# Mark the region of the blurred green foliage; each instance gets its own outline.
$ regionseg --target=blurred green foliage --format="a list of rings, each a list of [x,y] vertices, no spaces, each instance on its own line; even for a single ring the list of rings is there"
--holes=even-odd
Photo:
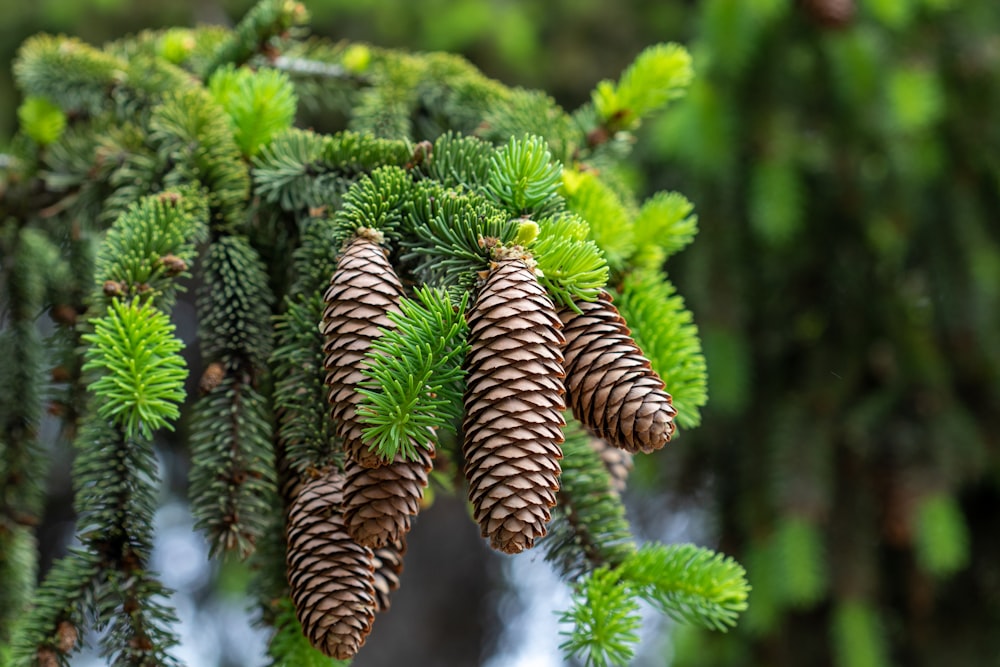
[[[1000,127],[1000,15],[993,0],[706,0],[701,2],[557,0],[545,4],[495,0],[318,0],[308,3],[315,32],[392,46],[459,51],[496,78],[546,89],[568,108],[585,101],[593,81],[614,76],[648,43],[675,40],[691,46],[696,76],[687,99],[638,134],[649,189],[681,190],[694,202],[701,240],[667,267],[704,332],[712,397],[700,428],[686,432],[661,472],[640,471],[670,488],[711,490],[715,524],[723,549],[747,564],[754,589],[747,618],[736,633],[718,637],[684,629],[670,651],[676,665],[985,665],[1000,655],[1000,589],[994,564],[1000,559],[1000,443],[997,436],[1000,413]],[[41,30],[67,30],[95,43],[127,30],[239,16],[250,1],[212,3],[106,0],[44,0],[9,7],[0,31],[0,47],[9,60],[23,37]],[[16,104],[0,108],[0,137],[10,134]],[[10,100],[9,72],[2,73],[0,95]]]

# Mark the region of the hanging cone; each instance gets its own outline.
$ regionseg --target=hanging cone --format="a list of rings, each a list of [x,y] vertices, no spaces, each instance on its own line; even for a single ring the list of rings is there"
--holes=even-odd
[[[406,551],[406,544],[403,540],[378,549],[374,550],[374,559],[375,571],[374,576],[376,600],[376,612],[384,612],[390,608],[390,595],[399,588],[401,575],[403,568],[403,557]]]
[[[392,463],[378,468],[366,468],[349,460],[345,463],[344,508],[344,518],[348,532],[357,543],[372,548],[382,547],[404,539],[410,528],[411,517],[418,513],[432,463],[433,452],[418,446],[419,461],[410,461],[398,455]]]
[[[625,490],[627,483],[627,478],[634,466],[633,454],[612,446],[600,438],[592,437],[588,440],[591,447],[597,453],[608,472],[612,490],[620,494]]]
[[[332,470],[325,475],[305,483],[289,511],[287,565],[292,598],[304,633],[314,647],[328,656],[343,660],[353,657],[364,643],[373,623],[376,603],[373,554],[370,550],[355,543],[346,532],[341,515],[342,477],[339,471]]]
[[[329,396],[337,432],[349,457],[364,467],[377,467],[386,463],[362,441],[363,425],[355,412],[361,397],[355,388],[366,379],[362,372],[372,341],[380,335],[378,327],[392,327],[387,312],[399,312],[399,300],[403,293],[402,286],[386,256],[386,252],[374,239],[360,234],[348,245],[340,259],[324,297],[327,306],[323,315],[322,332],[326,338],[325,351],[326,384],[330,387]]]
[[[835,29],[847,27],[853,20],[856,12],[856,5],[855,0],[800,0],[801,6],[812,19],[824,27]]]
[[[563,358],[560,349],[564,342],[553,304],[523,259],[507,259],[499,261],[490,273],[468,319],[470,348],[465,364],[468,373],[465,400],[464,438],[465,470],[475,517],[493,548],[514,554],[532,546],[535,540],[545,534],[551,507],[555,504],[560,466],[563,418]]]
[[[597,302],[576,302],[582,313],[577,313],[568,308],[561,309],[559,315],[563,323],[566,338],[565,359],[567,396],[574,416],[594,434],[611,444],[631,453],[640,452],[648,453],[663,447],[673,435],[675,410],[661,380],[634,342],[626,325],[607,293],[602,293]]]

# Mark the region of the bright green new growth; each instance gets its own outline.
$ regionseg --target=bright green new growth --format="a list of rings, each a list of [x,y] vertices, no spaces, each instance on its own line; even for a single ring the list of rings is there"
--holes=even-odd
[[[292,83],[286,74],[272,69],[253,70],[243,67],[238,68],[228,65],[215,71],[208,83],[208,89],[233,121],[235,141],[245,157],[252,158],[276,135],[290,128],[296,113],[297,99]]]
[[[584,659],[586,665],[626,665],[639,638],[633,633],[638,622],[636,597],[641,597],[662,612],[681,622],[698,625],[724,632],[734,625],[740,613],[747,609],[750,588],[743,567],[733,560],[710,550],[690,544],[666,545],[651,543],[641,547],[616,567],[603,566],[596,569],[578,584],[574,594],[572,607],[561,615],[561,622],[575,624],[573,630],[561,633],[569,637],[561,647]]]
[[[60,108],[44,97],[27,97],[18,109],[18,119],[22,129],[29,137],[39,144],[44,146],[52,143],[59,139],[66,127],[66,115]]]
[[[493,199],[504,207],[512,217],[525,216],[542,216],[561,206],[557,193],[562,170],[561,165],[553,161],[546,143],[541,137],[527,135],[519,139],[512,137],[506,145],[492,155],[485,190]]]
[[[616,271],[624,268],[628,259],[635,252],[634,211],[629,209],[612,188],[592,172],[583,172],[566,169],[563,173],[563,182],[560,191],[565,198],[567,207],[589,223],[590,237],[603,251],[611,269]]]
[[[446,290],[426,288],[415,290],[418,301],[404,298],[400,302],[401,314],[388,313],[394,327],[375,340],[368,355],[369,365],[363,372],[370,380],[359,390],[364,397],[356,411],[367,426],[364,432],[365,440],[386,460],[392,461],[399,451],[408,459],[418,460],[417,446],[433,447],[439,427],[454,431],[454,425],[461,416],[462,381],[464,372],[461,366],[467,351],[465,314],[467,294],[457,306],[453,306]]]
[[[602,251],[595,242],[589,239],[589,226],[583,218],[568,212],[552,217],[544,218],[538,221],[538,236],[529,246],[537,263],[538,279],[555,301],[564,306],[574,308],[575,300],[594,301],[608,280],[609,270]]]
[[[154,308],[149,301],[139,304],[135,301],[126,303],[114,298],[106,315],[93,320],[94,332],[81,337],[91,346],[86,349],[84,370],[97,370],[100,374],[91,391],[100,397],[96,408],[102,417],[113,420],[124,429],[128,437],[151,437],[153,431],[161,427],[173,428],[171,422],[179,416],[179,405],[185,397],[184,384],[187,374],[186,365],[179,353],[184,344],[172,335],[175,328],[167,315]]]
[[[723,631],[735,625],[740,613],[746,610],[750,588],[744,568],[732,559],[707,549],[689,544],[672,545],[646,544],[621,566],[621,577],[637,590],[639,595],[676,620]]]
[[[641,118],[662,109],[669,101],[683,96],[693,77],[692,61],[688,52],[678,44],[661,44],[646,48],[621,76],[617,85],[610,81],[603,81],[598,84],[592,96],[592,102],[599,116],[613,129],[633,130],[639,125]]]
[[[644,202],[633,222],[633,227],[636,245],[632,260],[635,265],[642,268],[654,270],[662,267],[667,259],[683,249],[692,241],[697,232],[697,216],[692,215],[694,207],[683,195],[673,192],[660,192]]]
[[[634,654],[634,646],[640,641],[637,632],[641,624],[638,602],[626,583],[620,579],[617,572],[605,566],[597,569],[577,586],[573,596],[573,607],[560,615],[560,622],[574,625],[574,630],[560,633],[568,638],[559,646],[562,650],[581,659],[587,667],[604,667],[628,664]]]

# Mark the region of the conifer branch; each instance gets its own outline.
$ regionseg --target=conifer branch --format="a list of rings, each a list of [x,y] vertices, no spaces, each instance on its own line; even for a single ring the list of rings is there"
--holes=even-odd
[[[553,161],[545,141],[537,136],[526,135],[522,138],[511,138],[506,146],[493,153],[491,157],[485,192],[496,202],[503,206],[511,217],[541,217],[558,212],[562,205],[561,199],[557,194],[562,172],[561,165]]]
[[[571,609],[560,615],[560,622],[573,625],[572,630],[560,632],[568,638],[559,647],[568,654],[582,659],[586,667],[627,666],[634,654],[634,646],[640,641],[637,632],[641,624],[638,603],[625,582],[621,581],[613,569],[602,567],[597,569],[575,587]]]
[[[667,546],[656,544],[644,545],[621,566],[620,575],[642,597],[677,620],[724,631],[735,624],[739,614],[747,608],[747,600],[750,588],[747,582],[745,570],[736,562],[713,551],[688,544]]]
[[[492,239],[500,244],[512,243],[519,228],[504,212],[479,195],[446,189],[432,182],[421,182],[415,189],[412,199],[407,203],[407,232],[417,239],[401,243],[405,250],[401,261],[415,263],[413,271],[424,282],[434,286],[457,286],[467,290],[475,284],[478,272],[487,269],[491,258],[490,249],[485,243],[485,239]]]
[[[563,455],[559,495],[550,532],[543,542],[546,552],[546,559],[553,562],[562,575],[572,579],[601,567],[617,567],[636,550],[621,498],[612,490],[610,478],[599,456],[589,443],[590,437],[576,421],[567,416],[567,425],[564,429],[565,440],[562,445]]]
[[[400,299],[400,314],[392,313],[388,315],[394,326],[373,342],[364,375],[371,379],[359,389],[363,397],[356,411],[367,426],[364,432],[365,441],[386,461],[393,461],[398,453],[410,460],[420,460],[415,445],[434,444],[436,436],[428,443],[428,433],[444,428],[454,432],[460,412],[464,373],[462,363],[467,349],[465,315],[467,296],[455,309],[444,290],[418,289],[416,295],[418,300]]]
[[[135,301],[126,304],[116,299],[112,303],[106,315],[92,320],[95,332],[81,336],[89,345],[83,370],[100,370],[100,376],[91,388],[101,398],[97,408],[100,415],[119,424],[129,437],[142,436],[149,438],[154,430],[165,426],[172,429],[171,422],[179,416],[179,404],[184,397],[183,383],[187,376],[186,364],[179,353],[184,345],[172,335],[175,328],[165,314],[153,308],[148,301],[138,305]]]
[[[207,82],[208,88],[217,102],[224,108],[234,126],[234,138],[244,157],[251,158],[276,135],[290,128],[296,112],[297,99],[291,81],[281,72],[271,69],[253,71],[247,68],[236,68],[230,65],[216,70]]]
[[[693,77],[692,58],[682,46],[675,44],[660,44],[646,48],[623,73],[616,84],[610,81],[601,81],[592,94],[592,102],[598,114],[613,132],[619,129],[632,130],[639,126],[641,118],[661,109],[671,100],[682,96]]]
[[[219,68],[227,64],[239,66],[267,48],[271,40],[308,21],[309,15],[304,5],[293,0],[262,0],[248,13],[222,42],[203,66],[201,72],[202,78],[207,79]]]
[[[385,166],[376,168],[356,181],[344,195],[342,204],[335,217],[336,228],[332,239],[336,247],[344,246],[359,230],[370,230],[381,234],[384,239],[379,243],[391,249],[393,237],[398,237],[398,228],[402,219],[404,204],[407,200],[412,184],[411,176],[401,168],[394,166]]]
[[[191,450],[193,466],[190,477],[190,497],[197,527],[207,532],[213,555],[234,552],[243,559],[252,553],[258,540],[269,525],[270,509],[276,497],[276,477],[273,451],[271,445],[271,427],[265,398],[239,376],[229,373],[222,382],[199,400],[193,408]]]
[[[234,130],[224,110],[204,88],[191,88],[168,95],[161,105],[154,108],[150,124],[150,137],[157,147],[161,159],[173,168],[163,177],[167,187],[199,184],[206,189],[213,225],[233,229],[243,223],[250,182],[248,170],[234,137]]]

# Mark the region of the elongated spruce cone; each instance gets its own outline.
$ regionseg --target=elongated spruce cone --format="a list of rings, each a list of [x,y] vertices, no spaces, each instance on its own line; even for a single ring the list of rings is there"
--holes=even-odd
[[[291,595],[304,633],[314,647],[328,656],[342,660],[351,659],[363,645],[371,629],[377,604],[373,554],[371,550],[356,543],[347,533],[341,513],[343,476],[335,469],[325,475],[303,485],[289,512],[287,566]]]
[[[390,608],[390,595],[400,587],[400,579],[403,569],[403,558],[406,552],[406,541],[400,541],[374,550],[376,608],[376,612],[384,612]]]
[[[596,302],[576,302],[582,313],[577,313],[568,308],[562,308],[559,313],[566,339],[565,360],[567,397],[574,416],[595,435],[630,453],[654,451],[663,447],[673,435],[676,411],[662,381],[631,337],[625,322],[611,301],[610,294],[602,293]]]
[[[366,468],[350,460],[345,463],[344,516],[348,532],[357,543],[374,549],[402,540],[410,529],[411,517],[418,513],[432,463],[433,452],[418,446],[419,461],[410,461],[398,455],[392,463],[376,468]]]
[[[464,441],[465,471],[476,520],[493,548],[514,554],[533,546],[535,540],[546,533],[551,507],[555,504],[560,469],[563,417],[563,338],[553,304],[526,264],[517,258],[501,260],[490,273],[468,318],[470,350],[466,358],[467,382],[465,397]]]
[[[327,306],[323,316],[322,331],[326,339],[325,351],[326,384],[330,387],[329,398],[337,432],[349,457],[364,467],[377,467],[386,463],[362,441],[363,425],[355,411],[362,397],[355,389],[366,379],[362,372],[373,340],[379,336],[379,327],[391,328],[388,312],[399,312],[399,300],[403,293],[402,286],[386,256],[386,251],[373,240],[365,236],[358,236],[348,245],[340,259],[324,297]]]

